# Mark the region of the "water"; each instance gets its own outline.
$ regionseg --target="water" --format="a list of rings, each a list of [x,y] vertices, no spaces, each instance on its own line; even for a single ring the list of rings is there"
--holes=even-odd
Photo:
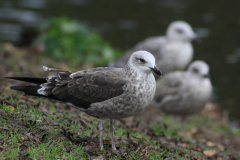
[[[9,41],[13,42],[17,40],[19,32],[24,28],[33,27],[38,27],[46,22],[47,19],[52,16],[66,16],[74,18],[100,32],[106,40],[110,41],[113,45],[122,49],[127,49],[149,36],[163,35],[169,23],[175,20],[183,20],[189,22],[193,27],[195,31],[203,37],[202,44],[193,43],[195,52],[194,60],[200,59],[206,61],[210,66],[211,79],[214,86],[214,93],[213,101],[218,102],[226,109],[231,110],[231,118],[236,118],[240,119],[240,76],[239,72],[240,64],[240,1],[230,0],[226,1],[222,0],[217,1],[195,0],[196,1],[188,0],[185,1],[181,0],[130,0],[126,1],[108,0],[16,0],[1,0],[0,5],[0,41]]]

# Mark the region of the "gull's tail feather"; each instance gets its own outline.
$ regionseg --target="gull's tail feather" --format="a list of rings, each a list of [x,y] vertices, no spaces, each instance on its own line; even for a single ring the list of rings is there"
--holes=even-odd
[[[25,93],[27,95],[36,96],[40,96],[37,91],[37,90],[41,88],[40,86],[11,86],[10,88],[14,90],[20,91]]]
[[[11,89],[23,92],[25,96],[31,96],[36,97],[43,98],[55,101],[64,102],[66,101],[62,100],[61,100],[53,95],[52,91],[56,86],[56,79],[58,78],[62,78],[66,75],[64,75],[65,72],[63,71],[58,74],[54,74],[46,78],[42,78],[26,77],[6,77],[4,78],[10,79],[22,81],[30,83],[37,84],[36,86],[14,86],[10,87]],[[69,71],[69,73],[67,72],[68,76],[70,73]],[[63,75],[63,76],[60,75],[64,74]]]
[[[24,92],[25,97],[26,96],[30,96],[42,98],[49,99],[55,101],[65,102],[63,101],[65,100],[61,100],[56,97],[52,95],[43,95],[38,93],[38,90],[42,87],[40,86],[14,86],[10,87],[11,89],[19,91]]]
[[[4,78],[10,79],[22,81],[35,84],[42,84],[47,82],[46,78],[40,78],[26,77],[6,77]]]

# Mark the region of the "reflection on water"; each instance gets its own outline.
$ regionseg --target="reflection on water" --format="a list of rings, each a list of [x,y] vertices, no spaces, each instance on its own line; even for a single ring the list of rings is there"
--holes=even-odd
[[[114,45],[120,48],[125,49],[129,48],[137,43],[147,37],[165,34],[165,31],[169,23],[175,20],[184,20],[190,23],[197,33],[201,35],[203,39],[201,44],[194,44],[195,54],[194,59],[200,59],[209,63],[212,80],[215,90],[216,96],[212,100],[222,102],[223,106],[232,110],[232,117],[237,117],[240,119],[239,111],[240,113],[240,85],[239,81],[240,77],[239,71],[240,65],[240,21],[239,2],[234,0],[225,1],[221,0],[216,3],[212,1],[194,0],[196,1],[186,0],[165,0],[161,1],[155,0],[132,0],[126,1],[108,0],[100,0],[96,1],[90,0],[0,0],[0,41],[16,41],[18,34],[23,28],[30,27],[37,27],[46,22],[46,19],[52,16],[61,16],[65,15],[74,18],[96,30],[100,31],[106,39],[110,41]]]

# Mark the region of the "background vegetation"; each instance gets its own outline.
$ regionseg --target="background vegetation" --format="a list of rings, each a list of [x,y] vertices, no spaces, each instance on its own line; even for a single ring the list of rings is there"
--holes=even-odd
[[[110,43],[105,41],[100,35],[95,32],[91,31],[85,26],[76,22],[78,21],[71,20],[66,17],[62,17],[58,18],[51,18],[42,30],[43,33],[37,38],[36,43],[40,45],[41,43],[44,47],[43,52],[45,56],[51,57],[59,61],[67,61],[70,66],[75,68],[83,65],[94,66],[99,66],[103,65],[119,56],[121,52],[117,49],[110,46]]]
[[[142,114],[122,120],[116,120],[115,125],[117,145],[117,152],[111,150],[111,144],[109,132],[109,123],[106,121],[104,132],[104,151],[99,150],[99,140],[97,126],[98,120],[63,104],[55,103],[46,100],[23,97],[20,93],[10,90],[10,85],[26,85],[22,82],[10,81],[3,79],[3,76],[47,76],[41,67],[44,65],[65,70],[76,70],[101,65],[105,63],[110,59],[118,56],[120,52],[113,48],[96,33],[90,31],[76,22],[65,18],[53,18],[47,24],[44,30],[32,46],[24,48],[19,48],[7,43],[1,46],[0,57],[0,71],[1,75],[0,86],[0,159],[103,159],[193,159],[222,159],[227,160],[240,159],[240,129],[228,122],[228,118],[227,114],[218,110],[216,104],[209,103],[203,112],[199,115],[192,116],[186,125],[188,137],[183,139],[180,134],[181,131],[179,123],[173,123],[173,117],[163,114],[153,107],[149,106]]]

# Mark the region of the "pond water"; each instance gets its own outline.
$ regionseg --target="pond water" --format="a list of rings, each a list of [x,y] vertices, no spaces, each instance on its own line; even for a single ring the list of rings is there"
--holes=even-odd
[[[152,36],[163,35],[169,23],[176,20],[183,20],[189,22],[197,33],[203,37],[201,44],[193,43],[195,52],[194,56],[194,60],[200,59],[206,61],[210,66],[211,79],[214,86],[214,94],[212,101],[221,103],[224,108],[230,110],[232,119],[240,119],[240,72],[239,74],[240,65],[240,1],[230,0],[226,1],[222,0],[217,1],[201,0],[146,0],[129,0],[127,1],[107,0],[18,0],[0,0],[0,41],[8,41],[13,42],[17,40],[19,32],[24,28],[32,27],[36,28],[42,25],[50,16],[66,16],[74,18],[96,30],[103,35],[105,39],[109,41],[115,46],[123,50],[131,47],[147,37]]]

